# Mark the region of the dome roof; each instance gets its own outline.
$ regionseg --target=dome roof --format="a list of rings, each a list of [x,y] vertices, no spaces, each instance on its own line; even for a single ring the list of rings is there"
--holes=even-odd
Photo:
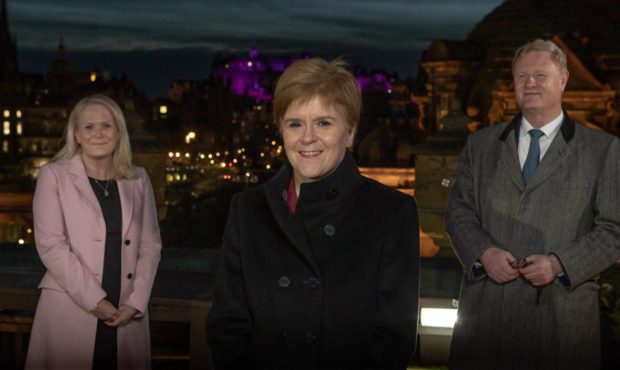
[[[510,59],[517,47],[534,38],[550,38],[557,36],[581,59],[585,61],[589,58],[601,71],[620,71],[620,2],[616,0],[507,0],[486,16],[469,34],[467,40],[481,43],[487,46],[491,58]]]

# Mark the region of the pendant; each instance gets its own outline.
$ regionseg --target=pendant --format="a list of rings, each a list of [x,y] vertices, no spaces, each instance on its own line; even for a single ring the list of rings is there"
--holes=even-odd
[[[108,197],[109,193],[109,191],[108,190],[104,190],[104,196],[107,197]]]

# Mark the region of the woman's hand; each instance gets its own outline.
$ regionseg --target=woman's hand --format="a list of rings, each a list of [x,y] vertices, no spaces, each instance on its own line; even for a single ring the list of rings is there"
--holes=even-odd
[[[106,321],[115,319],[118,315],[118,311],[116,307],[112,303],[105,299],[104,299],[99,302],[94,310],[91,310],[91,313],[96,317],[101,320],[105,320]]]
[[[105,321],[106,325],[114,327],[118,327],[123,326],[130,322],[133,318],[138,312],[138,310],[130,306],[126,305],[121,305],[118,310],[116,317]]]

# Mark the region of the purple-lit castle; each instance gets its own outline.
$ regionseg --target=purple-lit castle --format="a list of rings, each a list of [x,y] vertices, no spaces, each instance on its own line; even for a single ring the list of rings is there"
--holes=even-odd
[[[238,96],[248,96],[259,102],[271,102],[273,81],[290,65],[297,60],[311,58],[310,54],[303,54],[299,56],[275,57],[269,60],[259,55],[258,49],[254,47],[250,50],[247,58],[232,57],[228,58],[217,58],[212,67],[212,79],[221,81],[224,85],[228,87]],[[363,93],[392,93],[392,84],[384,73],[380,72],[366,73],[358,67],[353,71]]]

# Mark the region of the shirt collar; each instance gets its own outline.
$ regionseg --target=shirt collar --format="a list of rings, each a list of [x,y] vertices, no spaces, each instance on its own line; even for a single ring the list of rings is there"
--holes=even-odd
[[[550,122],[546,124],[538,130],[542,130],[545,136],[551,139],[556,135],[559,130],[564,118],[564,113],[560,110],[560,114],[554,119]],[[523,137],[527,135],[530,130],[535,128],[527,121],[526,117],[522,117],[522,123],[520,127],[520,136]]]

